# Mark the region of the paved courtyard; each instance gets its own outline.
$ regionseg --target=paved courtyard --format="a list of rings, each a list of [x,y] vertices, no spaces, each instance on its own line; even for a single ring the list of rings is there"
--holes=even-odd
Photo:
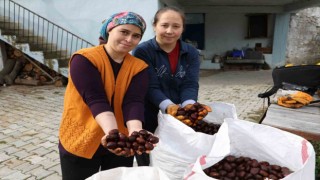
[[[50,180],[57,180],[61,179],[61,175],[57,143],[58,141],[58,129],[62,112],[65,87],[56,87],[51,85],[39,86],[34,86],[12,85],[14,86],[0,87],[0,179],[25,180],[41,179]],[[238,117],[240,119],[256,122],[261,118],[264,108],[264,101],[256,96],[265,91],[272,86],[271,70],[249,71],[224,71],[202,70],[201,73],[200,83],[199,102],[206,104],[215,101],[230,103],[235,105]]]

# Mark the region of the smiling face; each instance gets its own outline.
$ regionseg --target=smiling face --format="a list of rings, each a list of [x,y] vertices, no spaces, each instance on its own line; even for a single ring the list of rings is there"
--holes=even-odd
[[[180,37],[183,31],[183,20],[182,15],[177,12],[172,10],[168,10],[159,14],[157,20],[153,25],[154,30],[156,34],[156,39],[160,46],[173,45],[175,45],[177,41]]]
[[[111,30],[107,33],[109,33],[108,42],[106,46],[108,53],[115,54],[126,54],[136,47],[140,41],[142,37],[141,29],[135,25],[127,24],[123,24],[125,25],[120,25],[115,27]]]

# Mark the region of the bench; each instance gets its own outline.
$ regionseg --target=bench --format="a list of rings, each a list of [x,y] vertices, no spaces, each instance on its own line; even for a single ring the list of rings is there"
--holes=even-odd
[[[280,106],[276,104],[271,104],[268,108],[265,118],[262,120],[261,124],[268,125],[284,130],[303,137],[308,140],[320,140],[320,108],[319,104],[311,105],[296,109],[293,109]]]
[[[262,66],[265,62],[263,53],[259,51],[246,51],[243,57],[238,57],[232,56],[234,57],[226,56],[228,57],[224,60],[224,64],[228,66],[232,65],[239,66],[251,65],[254,69],[261,69]]]
[[[314,92],[320,86],[320,65],[302,65],[300,66],[283,67],[278,67],[274,68],[272,72],[273,84],[272,88],[263,93],[258,94],[258,98],[266,98],[268,101],[268,108],[262,119],[260,123],[276,127],[293,133],[303,137],[309,140],[320,140],[320,103],[311,104],[298,109],[294,109],[282,107],[274,103],[277,92],[281,89],[297,90],[301,91],[308,92],[312,95],[314,93],[313,100],[316,101],[320,99],[320,93]],[[273,100],[273,105],[271,102],[271,97]],[[287,83],[291,86],[286,86]]]

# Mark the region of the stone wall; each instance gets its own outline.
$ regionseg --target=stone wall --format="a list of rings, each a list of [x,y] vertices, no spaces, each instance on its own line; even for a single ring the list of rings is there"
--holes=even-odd
[[[314,64],[320,62],[320,8],[311,8],[300,11],[298,13],[292,14],[288,36],[287,46],[287,50],[286,63],[299,64]]]

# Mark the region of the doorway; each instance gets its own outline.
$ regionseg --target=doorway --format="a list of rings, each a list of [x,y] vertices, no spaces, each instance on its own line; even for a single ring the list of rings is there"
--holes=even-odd
[[[204,33],[205,23],[204,25],[205,19],[205,14],[199,13],[187,13],[186,16],[186,26],[184,31],[182,35],[182,40],[195,46],[197,49],[204,50]]]

